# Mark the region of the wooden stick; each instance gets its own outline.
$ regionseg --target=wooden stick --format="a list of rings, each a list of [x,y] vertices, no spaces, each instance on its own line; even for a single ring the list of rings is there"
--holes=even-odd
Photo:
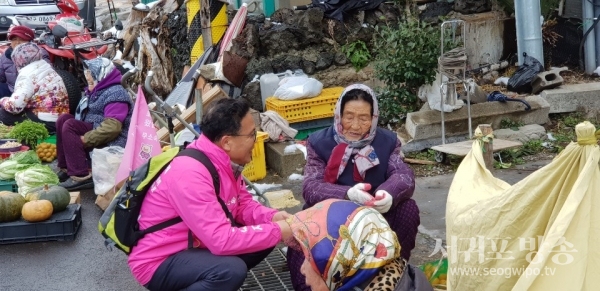
[[[492,171],[494,167],[493,150],[493,139],[489,141],[491,142],[485,142],[483,145],[483,155],[485,164],[487,169],[491,171]],[[486,136],[493,133],[493,130],[490,124],[482,124],[478,125],[478,127],[481,131],[484,137],[485,136]]]
[[[437,162],[425,160],[415,159],[408,158],[404,158],[404,162],[412,164],[430,165],[438,164],[437,163]]]
[[[201,19],[202,35],[203,45],[204,51],[207,51],[212,45],[211,21],[210,8],[210,0],[201,0],[200,15]]]

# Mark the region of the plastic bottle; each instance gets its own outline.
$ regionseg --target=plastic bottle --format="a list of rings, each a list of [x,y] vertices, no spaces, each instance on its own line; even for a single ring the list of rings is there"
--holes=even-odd
[[[260,85],[262,104],[263,110],[266,110],[266,98],[271,97],[278,87],[279,82],[279,78],[276,74],[272,73],[267,73],[269,74],[263,74],[260,78]]]

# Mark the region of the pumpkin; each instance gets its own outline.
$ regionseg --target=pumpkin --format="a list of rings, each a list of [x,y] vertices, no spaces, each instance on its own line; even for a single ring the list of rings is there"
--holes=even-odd
[[[31,190],[25,195],[25,199],[28,201],[43,200],[47,200],[51,202],[53,207],[54,212],[59,212],[65,210],[70,203],[71,198],[68,190],[63,187],[58,186],[54,185],[50,186],[46,184],[45,186],[35,188]]]
[[[53,207],[51,202],[47,200],[36,200],[27,202],[23,205],[22,212],[23,219],[29,222],[38,222],[46,220],[52,216],[53,211]]]
[[[8,222],[16,220],[20,218],[21,214],[21,210],[26,201],[20,194],[7,191],[0,191],[0,222]]]

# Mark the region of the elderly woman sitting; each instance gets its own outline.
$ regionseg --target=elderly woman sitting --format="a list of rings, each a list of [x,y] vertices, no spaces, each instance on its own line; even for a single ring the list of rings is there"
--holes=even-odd
[[[335,109],[334,125],[309,136],[307,146],[307,161],[304,174],[303,195],[306,202],[305,209],[330,198],[351,200],[362,205],[367,205],[372,207],[383,215],[397,235],[402,246],[401,255],[407,261],[410,257],[410,252],[414,248],[418,225],[420,224],[419,210],[415,201],[411,199],[415,188],[413,171],[403,162],[400,151],[400,143],[395,133],[378,127],[378,106],[374,93],[369,87],[362,85],[353,85],[346,88],[337,102]],[[304,259],[302,253],[290,249],[287,255],[295,290],[306,290],[303,277],[298,271]]]
[[[401,246],[395,233],[382,215],[373,208],[364,206],[352,201],[333,199],[328,199],[287,219],[295,239],[287,243],[291,248],[304,253],[305,258],[302,263],[300,271],[305,277],[305,284],[313,291],[343,290],[372,291],[389,291],[434,290],[424,274],[419,270],[411,266],[400,256]]]
[[[133,108],[133,104],[129,95],[120,83],[122,75],[118,69],[114,66],[113,62],[105,58],[97,58],[84,61],[84,67],[88,86],[85,91],[85,95],[80,102],[76,110],[76,115],[64,114],[56,121],[57,135],[57,173],[60,181],[59,185],[71,191],[84,189],[93,188],[93,181],[89,169],[88,152],[97,147],[112,146],[119,146],[124,148],[126,144],[128,131]]]
[[[35,32],[31,29],[25,26],[15,26],[10,28],[7,38],[10,42],[10,46],[0,57],[0,97],[10,96],[13,92],[18,73],[12,60],[13,49],[19,45],[25,43],[32,42],[35,37]],[[48,53],[43,49],[41,49],[44,61],[51,62]]]
[[[34,43],[28,42],[17,46],[12,53],[11,57],[18,73],[13,92],[11,96],[0,99],[0,121],[6,125],[13,125],[18,122],[28,119],[37,122],[44,123],[50,133],[55,133],[55,123],[59,115],[69,112],[69,107],[67,90],[62,79],[55,71],[50,64],[43,60],[43,50]]]

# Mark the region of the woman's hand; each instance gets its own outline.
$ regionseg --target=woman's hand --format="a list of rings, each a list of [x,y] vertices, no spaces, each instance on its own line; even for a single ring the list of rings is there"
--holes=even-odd
[[[291,217],[291,214],[290,214],[285,211],[279,211],[273,216],[272,221],[275,222],[287,219],[287,218]]]
[[[392,197],[387,191],[383,190],[378,190],[375,195],[374,199],[372,201],[368,201],[366,205],[371,206],[381,213],[387,213],[390,209],[392,205],[393,201]]]
[[[373,200],[373,196],[367,192],[371,189],[371,185],[367,183],[358,183],[347,191],[347,195],[348,199],[354,202],[358,203],[364,206],[366,202]]]
[[[85,140],[84,136],[80,136],[80,138],[83,144],[84,143],[85,145]]]

